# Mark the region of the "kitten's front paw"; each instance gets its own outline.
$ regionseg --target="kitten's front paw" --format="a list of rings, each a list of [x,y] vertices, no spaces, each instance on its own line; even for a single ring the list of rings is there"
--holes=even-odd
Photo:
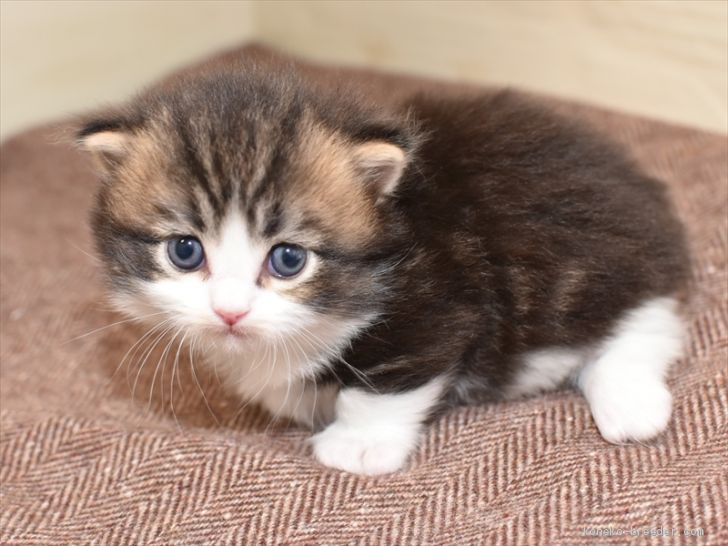
[[[665,384],[660,381],[648,381],[640,384],[624,385],[621,391],[604,392],[598,399],[591,401],[591,409],[594,420],[602,436],[609,442],[620,444],[631,440],[636,441],[648,440],[654,437],[666,428],[670,419],[672,406],[672,397]]]
[[[410,452],[416,443],[416,439],[407,433],[399,434],[395,431],[378,428],[358,428],[335,422],[323,431],[313,436],[311,440],[315,456],[323,465],[358,474],[371,475],[377,475],[389,473],[399,470],[404,464]]]

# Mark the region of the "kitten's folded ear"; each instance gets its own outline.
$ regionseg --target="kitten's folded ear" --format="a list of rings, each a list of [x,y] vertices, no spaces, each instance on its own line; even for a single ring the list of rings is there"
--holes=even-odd
[[[108,117],[85,120],[78,131],[76,137],[76,142],[79,147],[92,153],[102,168],[108,170],[119,164],[129,153],[133,136],[133,129],[129,123],[121,118]]]
[[[364,178],[365,182],[374,186],[378,195],[383,196],[391,195],[395,190],[400,180],[407,163],[407,155],[403,149],[392,143],[381,141],[373,141],[360,144],[354,149],[354,157],[355,167],[359,174]]]
[[[409,114],[405,119],[400,119],[393,122],[372,123],[358,128],[355,134],[354,159],[355,168],[361,177],[374,188],[376,194],[381,198],[385,198],[394,194],[401,181],[406,168],[416,154],[423,138],[418,125]]]

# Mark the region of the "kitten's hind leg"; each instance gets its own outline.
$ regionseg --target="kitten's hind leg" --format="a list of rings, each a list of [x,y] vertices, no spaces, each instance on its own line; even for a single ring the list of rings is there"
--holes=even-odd
[[[665,377],[670,364],[681,355],[683,326],[677,311],[677,302],[671,298],[657,298],[646,302],[628,313],[618,324],[612,335],[603,342],[593,360],[584,366],[578,377],[578,383],[590,406],[593,417],[603,437],[609,442],[620,443],[631,440],[640,441],[654,437],[665,429],[670,419],[672,404],[672,397],[666,386]]]

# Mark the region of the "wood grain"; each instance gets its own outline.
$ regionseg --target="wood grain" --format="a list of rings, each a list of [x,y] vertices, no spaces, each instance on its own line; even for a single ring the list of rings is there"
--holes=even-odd
[[[3,0],[0,4],[0,137],[32,124],[127,97],[144,85],[178,65],[248,40],[256,40],[317,60],[373,67],[473,82],[515,86],[726,133],[728,129],[728,4],[727,0],[679,1],[269,1],[173,1],[131,2],[124,0],[97,2],[73,1]]]
[[[358,1],[338,2],[259,2],[254,5],[257,34],[270,44],[323,61],[343,62],[469,81],[512,85],[723,132],[728,132],[728,2],[724,1],[538,1],[362,2]]]

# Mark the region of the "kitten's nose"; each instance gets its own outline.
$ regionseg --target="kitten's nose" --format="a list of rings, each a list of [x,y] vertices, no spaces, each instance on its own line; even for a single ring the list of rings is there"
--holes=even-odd
[[[237,311],[233,311],[217,309],[214,309],[214,311],[227,325],[231,326],[235,325],[238,321],[248,314],[248,311],[241,312]]]

